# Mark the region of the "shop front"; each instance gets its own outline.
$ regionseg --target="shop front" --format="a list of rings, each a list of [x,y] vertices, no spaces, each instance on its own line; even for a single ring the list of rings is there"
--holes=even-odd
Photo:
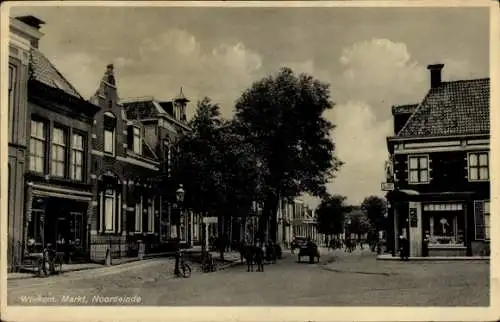
[[[65,263],[74,262],[85,262],[89,260],[88,244],[87,213],[88,208],[91,201],[91,193],[83,191],[65,191],[65,189],[42,185],[33,184],[29,184],[27,201],[28,205],[28,210],[26,219],[25,240],[26,249],[27,253],[35,253],[39,252],[45,248],[50,248],[63,255]]]
[[[466,238],[465,234],[466,224],[466,203],[462,202],[448,202],[444,203],[423,203],[422,226],[424,237],[428,243],[429,256],[466,256]]]

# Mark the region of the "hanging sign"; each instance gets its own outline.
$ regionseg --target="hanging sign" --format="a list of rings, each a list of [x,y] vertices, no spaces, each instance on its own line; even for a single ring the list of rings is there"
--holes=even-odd
[[[418,227],[418,223],[417,210],[416,208],[410,208],[409,211],[410,223],[410,227]]]
[[[381,190],[384,191],[393,191],[395,188],[395,186],[393,182],[383,182],[385,183],[381,183]]]

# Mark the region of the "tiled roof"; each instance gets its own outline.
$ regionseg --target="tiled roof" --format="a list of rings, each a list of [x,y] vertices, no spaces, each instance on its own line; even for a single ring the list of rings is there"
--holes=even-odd
[[[81,95],[78,92],[71,84],[56,68],[49,60],[46,56],[37,49],[33,48],[31,52],[31,59],[30,63],[31,67],[31,77],[37,81],[54,88],[59,89],[65,92],[70,95],[74,96],[80,99],[83,99]]]
[[[414,113],[416,110],[418,106],[418,104],[409,104],[405,105],[397,105],[392,107],[392,115],[399,114]]]
[[[465,80],[448,82],[444,82],[439,86],[430,90],[415,112],[397,135],[397,137],[426,137],[460,135],[475,134],[488,134],[490,129],[489,110],[489,104],[490,82],[488,78],[483,79]]]

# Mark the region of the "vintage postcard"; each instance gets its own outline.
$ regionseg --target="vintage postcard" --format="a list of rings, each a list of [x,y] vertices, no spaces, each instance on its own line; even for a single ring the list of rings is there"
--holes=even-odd
[[[2,4],[1,143],[2,321],[124,320],[345,321],[378,320],[497,320],[500,314],[493,304],[499,299],[498,241],[499,177],[499,71],[500,9],[496,1],[434,1],[208,2],[20,2]]]

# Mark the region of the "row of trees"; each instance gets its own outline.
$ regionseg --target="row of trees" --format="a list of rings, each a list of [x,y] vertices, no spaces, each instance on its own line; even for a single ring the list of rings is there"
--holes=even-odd
[[[343,233],[344,229],[352,233],[359,234],[364,234],[366,233],[373,234],[380,230],[386,230],[386,220],[385,216],[387,209],[387,204],[385,200],[376,196],[370,196],[364,199],[360,207],[361,212],[356,212],[353,206],[346,205],[346,197],[339,195],[326,196],[322,200],[316,211],[317,215],[319,232],[331,237]],[[349,217],[349,221],[345,220]]]
[[[186,188],[186,205],[199,212],[243,217],[248,214],[253,200],[263,203],[263,210],[259,228],[261,234],[270,233],[269,238],[276,242],[276,214],[280,198],[292,199],[305,192],[315,196],[326,197],[326,186],[343,163],[334,156],[335,148],[331,135],[334,125],[323,117],[325,111],[335,106],[330,99],[329,85],[304,74],[296,75],[290,68],[283,68],[275,75],[266,77],[252,84],[235,103],[235,116],[228,120],[222,119],[219,106],[206,98],[198,103],[196,113],[190,124],[193,131],[179,140],[172,176],[177,183],[183,183]]]

